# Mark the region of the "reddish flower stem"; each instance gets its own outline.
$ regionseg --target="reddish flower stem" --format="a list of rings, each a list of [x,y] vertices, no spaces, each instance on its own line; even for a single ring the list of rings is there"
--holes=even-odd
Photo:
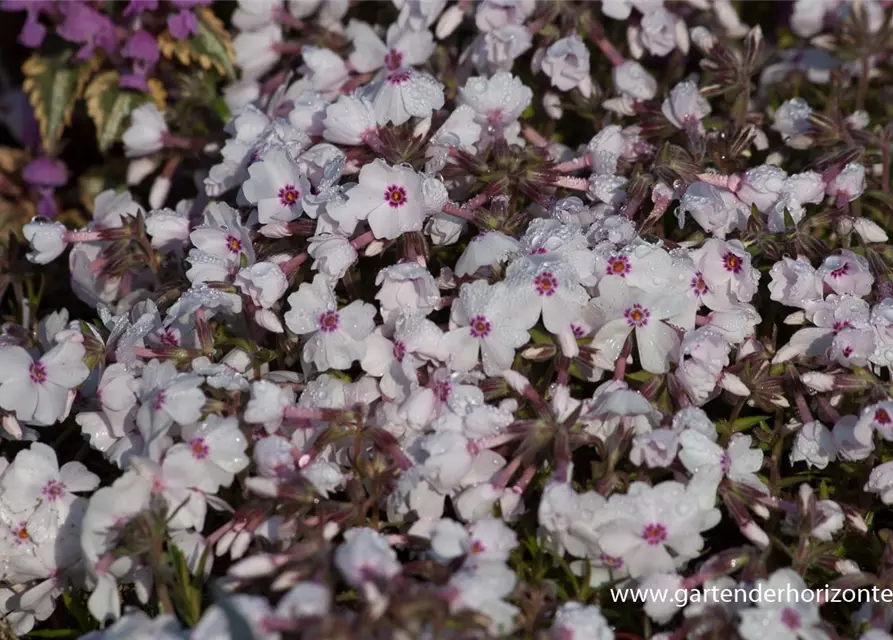
[[[593,22],[589,29],[588,36],[611,63],[614,67],[624,63],[624,58],[608,39],[599,23]]]
[[[469,221],[473,221],[474,217],[472,212],[451,202],[448,202],[442,206],[442,210],[444,213]]]
[[[555,170],[562,172],[570,172],[586,168],[591,166],[591,158],[588,154],[580,157],[555,165]]]
[[[309,258],[309,254],[306,252],[297,255],[285,263],[283,263],[280,267],[284,274],[289,277]]]
[[[561,187],[573,190],[588,191],[589,187],[589,181],[584,178],[569,176],[557,176],[550,181],[555,186]]]
[[[376,239],[372,231],[368,231],[351,240],[351,245],[354,249],[358,250],[364,248],[370,244]]]
[[[538,148],[545,148],[549,146],[549,141],[533,128],[526,124],[523,129],[523,134],[526,140]]]

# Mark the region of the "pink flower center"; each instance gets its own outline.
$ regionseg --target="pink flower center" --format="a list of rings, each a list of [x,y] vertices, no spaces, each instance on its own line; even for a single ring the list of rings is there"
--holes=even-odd
[[[848,345],[849,346],[844,347],[842,351],[842,355],[847,358],[851,356],[854,350],[853,347]]]
[[[571,324],[570,326],[573,333],[576,338],[580,338],[585,337],[586,333],[585,329],[581,326],[576,324]]]
[[[722,453],[720,460],[720,467],[723,474],[727,474],[731,467],[731,459],[727,453]]]
[[[409,81],[412,75],[407,71],[394,71],[387,76],[387,80],[389,84],[395,85],[399,85]]]
[[[479,315],[471,318],[470,329],[470,333],[473,338],[483,338],[490,334],[491,330],[491,324],[484,315]]]
[[[320,330],[327,333],[336,331],[339,327],[340,319],[338,312],[334,311],[326,311],[318,316],[318,326]]]
[[[434,389],[435,395],[440,402],[446,402],[448,399],[452,391],[452,384],[448,381],[442,381],[435,384]]]
[[[26,526],[26,522],[20,522],[18,526],[12,528],[12,532],[15,544],[21,544],[30,540],[31,538]]]
[[[498,108],[490,111],[488,115],[488,121],[492,126],[497,127],[501,127],[504,123],[504,112],[502,108]]]
[[[623,566],[623,562],[622,558],[609,555],[605,553],[600,553],[599,558],[601,564],[605,567],[611,569],[618,569]]]
[[[241,253],[243,246],[241,240],[232,235],[228,235],[225,240],[226,247],[231,254],[237,255]],[[282,196],[282,189],[280,192],[280,199]]]
[[[29,368],[29,374],[31,381],[35,384],[44,384],[47,380],[47,376],[45,366],[42,362],[38,361],[32,363]]]
[[[204,460],[209,454],[209,448],[202,437],[195,437],[190,442],[190,447],[194,458],[198,460]]]
[[[167,329],[160,332],[158,337],[159,341],[162,345],[173,347],[179,347],[179,339],[171,329]]]
[[[695,294],[700,297],[707,293],[709,289],[700,272],[696,272],[695,276],[691,279],[691,287]]]
[[[300,193],[294,185],[288,184],[279,190],[278,195],[282,206],[289,207],[297,203],[300,198]]]
[[[800,628],[802,623],[800,614],[792,608],[785,608],[781,613],[781,622],[792,631]]]
[[[152,403],[153,407],[156,411],[161,409],[163,407],[166,400],[166,395],[164,391],[158,391],[154,398]]]
[[[832,328],[834,332],[839,332],[845,329],[852,328],[852,324],[848,321],[838,321],[834,323]]]
[[[743,268],[743,261],[741,257],[728,251],[723,257],[723,265],[726,270],[735,274],[739,274]]]
[[[654,522],[646,525],[642,532],[642,537],[649,545],[654,546],[658,545],[667,539],[667,532],[665,526],[660,523]]]
[[[53,502],[65,494],[65,485],[58,481],[54,480],[50,480],[43,488],[41,493],[48,501]]]
[[[405,188],[398,185],[389,185],[384,194],[384,200],[388,203],[391,208],[398,208],[407,203],[407,196]]]
[[[547,249],[543,247],[539,247],[530,251],[530,255],[542,255],[547,253],[548,251]]]
[[[483,543],[478,540],[474,540],[471,545],[471,553],[476,555],[481,553],[485,551],[485,547]]]
[[[624,315],[629,326],[635,328],[641,328],[647,325],[650,317],[650,312],[639,304],[637,302],[625,310]]]
[[[398,362],[402,362],[406,352],[405,344],[399,341],[395,341],[393,348],[393,356]]]
[[[613,256],[608,259],[606,271],[607,275],[614,275],[623,278],[631,272],[631,266],[627,257],[625,256]]]
[[[550,272],[543,272],[535,277],[534,282],[534,286],[536,291],[539,296],[552,296],[558,288],[558,279]]]
[[[829,275],[833,278],[838,279],[845,276],[849,273],[850,266],[849,263],[845,263],[837,268],[831,271]]]
[[[874,420],[877,424],[886,425],[891,424],[891,418],[888,412],[884,408],[880,408],[876,410],[874,416]]]
[[[391,49],[386,55],[384,59],[384,66],[390,71],[395,71],[402,66],[403,58],[403,53],[395,49]]]

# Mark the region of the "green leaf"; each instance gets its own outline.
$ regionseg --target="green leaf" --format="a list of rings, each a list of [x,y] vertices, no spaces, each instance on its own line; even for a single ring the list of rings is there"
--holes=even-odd
[[[767,421],[770,416],[764,415],[743,417],[736,419],[733,428],[733,432],[738,432],[750,429],[751,428]]]
[[[69,592],[65,592],[61,595],[65,607],[68,612],[76,622],[81,632],[85,633],[97,628],[95,620],[89,612],[84,599],[79,592],[75,596]]]
[[[796,224],[788,208],[786,206],[783,211],[783,215],[784,223],[786,229],[791,229],[796,228]]]
[[[70,122],[75,105],[94,69],[95,60],[76,64],[72,59],[73,52],[68,51],[55,57],[46,57],[35,54],[23,64],[22,71],[25,77],[22,86],[30,101],[39,125],[44,151],[48,154],[53,154],[64,129]]]
[[[211,102],[211,108],[218,116],[222,122],[228,122],[233,117],[225,100],[222,96],[219,96]]]
[[[158,44],[163,55],[168,58],[176,58],[183,64],[187,66],[197,62],[205,70],[213,69],[218,73],[229,78],[235,77],[234,61],[235,57],[229,34],[220,20],[207,7],[197,8],[199,35],[178,41],[167,30],[159,37]]]
[[[529,330],[532,341],[537,344],[554,344],[552,336],[548,333],[536,327]]]
[[[851,365],[851,368],[854,374],[859,378],[867,381],[873,385],[879,382],[877,378],[867,370],[855,365]]]
[[[866,190],[863,195],[863,199],[873,199],[880,202],[888,208],[888,211],[893,209],[893,194],[887,193],[880,190]]]
[[[109,71],[96,76],[86,89],[85,95],[88,112],[95,125],[98,145],[101,151],[105,152],[118,140],[128,125],[131,112],[136,108],[147,101],[147,96],[132,91],[122,90],[119,86],[119,74],[115,71]]]
[[[49,629],[47,630],[43,630],[33,631],[27,634],[27,638],[76,638],[81,635],[78,631],[71,629]]]
[[[189,571],[188,562],[184,554],[176,545],[169,543],[167,547],[167,551],[173,574],[170,594],[177,612],[186,625],[190,627],[195,625],[201,616],[203,595],[202,590],[203,572],[199,571],[194,579]],[[200,563],[200,568],[203,569],[207,556],[207,548]]]

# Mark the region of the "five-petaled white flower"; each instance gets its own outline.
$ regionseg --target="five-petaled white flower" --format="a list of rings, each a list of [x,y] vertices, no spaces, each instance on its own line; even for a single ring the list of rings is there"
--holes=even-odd
[[[504,284],[489,285],[485,280],[477,280],[461,287],[458,298],[452,305],[450,325],[451,329],[444,337],[445,350],[448,354],[450,367],[458,371],[469,371],[477,365],[479,357],[482,361],[484,373],[491,376],[511,367],[516,349],[527,343],[529,333],[520,325],[514,309],[514,301]]]
[[[36,361],[24,348],[17,346],[0,347],[0,407],[14,413],[19,421],[45,426],[52,424],[63,417],[68,411],[69,391],[83,383],[89,374],[89,370],[83,361],[85,350],[83,344],[68,340],[57,344]]]
[[[345,233],[352,233],[359,221],[367,221],[376,238],[393,239],[404,233],[421,230],[426,210],[422,192],[422,177],[410,168],[402,166],[391,167],[381,160],[377,159],[371,163],[364,166],[360,172],[358,185],[347,191],[347,201],[328,208],[328,213]]]
[[[291,308],[284,316],[286,327],[295,334],[307,337],[302,353],[302,360],[306,365],[313,364],[319,372],[330,368],[344,370],[349,368],[351,363],[362,358],[366,349],[365,340],[374,328],[375,307],[360,300],[355,300],[339,310],[331,284],[323,275],[317,275],[311,283],[302,283],[298,290],[286,299]]]

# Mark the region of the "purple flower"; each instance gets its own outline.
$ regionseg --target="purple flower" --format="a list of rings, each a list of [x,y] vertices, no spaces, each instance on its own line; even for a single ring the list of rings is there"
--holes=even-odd
[[[90,57],[96,47],[112,52],[117,49],[117,36],[114,23],[106,16],[84,3],[72,1],[60,5],[65,17],[64,22],[58,26],[57,32],[61,37],[71,42],[83,44],[77,55],[78,59],[85,59]]]
[[[147,92],[149,88],[147,80],[145,76],[145,72],[135,65],[133,71],[130,73],[124,74],[120,77],[119,86],[122,88],[130,89],[141,92]]]
[[[197,6],[208,5],[210,4],[211,0],[171,0],[171,4],[182,9],[192,8]]]
[[[7,11],[27,11],[26,21],[18,38],[19,43],[30,48],[37,48],[42,44],[47,32],[46,28],[39,22],[40,13],[52,7],[52,0],[4,0],[0,5],[0,9]]]
[[[130,0],[130,3],[123,13],[124,17],[127,17],[138,14],[144,11],[154,11],[158,6],[158,0]]]
[[[36,48],[41,45],[46,35],[46,29],[38,20],[38,16],[31,12],[29,14],[18,38],[18,42],[24,46],[31,48]]]
[[[34,186],[39,187],[57,187],[64,186],[68,180],[67,170],[64,164],[60,160],[46,157],[41,155],[29,163],[23,170],[23,177],[25,181]]]
[[[122,53],[124,56],[145,63],[150,66],[155,64],[158,60],[160,56],[158,45],[154,37],[144,30],[140,30],[130,36],[123,48]]]
[[[58,210],[54,197],[54,191],[56,187],[64,186],[68,180],[67,169],[61,161],[43,156],[40,156],[28,164],[23,171],[23,178],[36,189],[39,196],[37,204],[37,213],[41,216],[51,218],[57,214]]]
[[[185,39],[191,34],[198,35],[199,31],[198,22],[195,16],[191,11],[184,9],[178,13],[169,15],[167,19],[167,25],[172,36],[177,39]]]
[[[0,0],[0,10],[9,11],[25,11],[38,13],[51,10],[54,3],[53,0]]]
[[[40,147],[40,136],[38,122],[34,116],[33,109],[26,94],[19,89],[11,87],[0,93],[0,120],[20,143],[27,148],[36,149]]]

